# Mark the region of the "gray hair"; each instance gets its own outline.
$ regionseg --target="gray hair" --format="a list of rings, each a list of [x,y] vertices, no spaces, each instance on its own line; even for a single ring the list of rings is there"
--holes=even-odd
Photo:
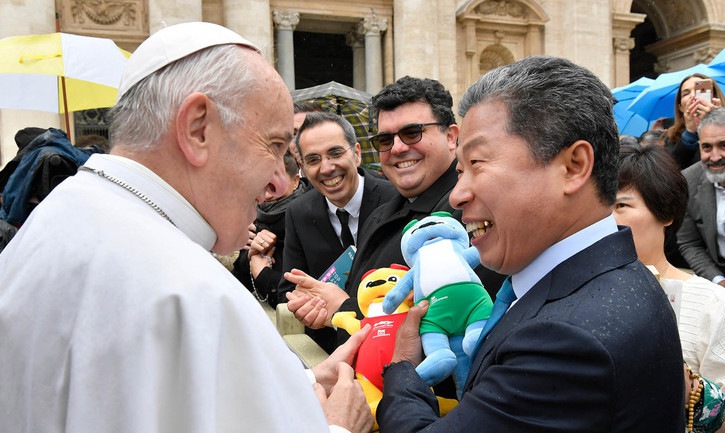
[[[697,129],[698,135],[703,127],[709,125],[725,126],[725,108],[716,108],[707,113],[702,119]]]
[[[295,138],[295,144],[300,155],[302,155],[302,151],[300,145],[300,137],[305,130],[321,124],[330,122],[337,123],[342,129],[344,133],[344,139],[351,148],[357,141],[357,140],[354,128],[350,122],[341,116],[334,113],[326,112],[309,112],[306,116],[304,121],[300,127]]]
[[[244,121],[239,108],[243,99],[255,90],[255,80],[249,69],[246,57],[240,54],[240,50],[246,49],[235,45],[220,45],[201,50],[170,64],[148,76],[128,90],[111,110],[112,122],[109,132],[112,143],[128,146],[130,150],[147,151],[153,148],[174,121],[174,117],[183,100],[193,92],[202,92],[214,101],[220,114],[222,125],[226,127]]]
[[[618,168],[618,132],[613,116],[613,97],[610,90],[592,72],[565,59],[545,56],[535,56],[492,70],[483,76],[466,91],[459,104],[459,113],[462,118],[475,104],[499,101],[507,106],[509,118],[504,128],[507,133],[521,137],[526,142],[533,157],[539,164],[546,165],[558,154],[578,140],[585,140],[592,145],[595,157],[592,176],[596,183],[600,200],[609,206],[616,201]]]

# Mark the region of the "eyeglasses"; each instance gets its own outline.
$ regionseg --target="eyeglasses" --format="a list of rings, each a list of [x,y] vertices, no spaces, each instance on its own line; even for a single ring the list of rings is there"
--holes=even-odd
[[[376,150],[380,152],[387,152],[391,150],[394,144],[394,137],[397,135],[404,144],[409,145],[415,144],[421,141],[424,127],[435,125],[444,125],[443,123],[437,122],[430,122],[432,123],[414,124],[407,125],[394,133],[381,133],[371,137],[371,141]]]
[[[353,146],[348,147],[335,147],[329,150],[326,154],[327,160],[336,160],[340,158],[345,155],[347,151],[353,148]],[[315,154],[308,154],[303,157],[303,161],[304,165],[308,167],[312,167],[316,166],[320,164],[322,160],[322,156]]]

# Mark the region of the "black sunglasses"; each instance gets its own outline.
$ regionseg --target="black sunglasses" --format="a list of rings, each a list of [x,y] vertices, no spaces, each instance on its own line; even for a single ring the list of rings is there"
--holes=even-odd
[[[445,124],[438,122],[430,122],[432,123],[414,124],[406,125],[398,131],[394,133],[380,133],[371,137],[371,141],[375,149],[380,152],[387,152],[391,150],[394,144],[394,137],[397,135],[404,144],[409,145],[415,144],[421,141],[424,128],[428,126],[437,125],[441,126]]]

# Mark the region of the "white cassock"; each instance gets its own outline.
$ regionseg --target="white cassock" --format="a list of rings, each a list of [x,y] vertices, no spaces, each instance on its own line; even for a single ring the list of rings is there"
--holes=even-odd
[[[214,231],[187,201],[151,171],[128,159],[107,155],[93,155],[86,165],[125,181],[164,210],[176,227],[131,192],[86,170],[67,180],[39,205],[0,257],[0,433],[73,432],[104,433],[187,432],[328,432],[326,419],[300,362],[289,350],[255,299],[209,252],[216,239]]]

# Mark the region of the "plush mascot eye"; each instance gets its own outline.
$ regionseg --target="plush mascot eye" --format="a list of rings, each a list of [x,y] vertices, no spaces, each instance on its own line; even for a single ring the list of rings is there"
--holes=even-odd
[[[397,282],[398,280],[397,276],[393,275],[391,276],[389,276],[388,279],[389,282]]]

